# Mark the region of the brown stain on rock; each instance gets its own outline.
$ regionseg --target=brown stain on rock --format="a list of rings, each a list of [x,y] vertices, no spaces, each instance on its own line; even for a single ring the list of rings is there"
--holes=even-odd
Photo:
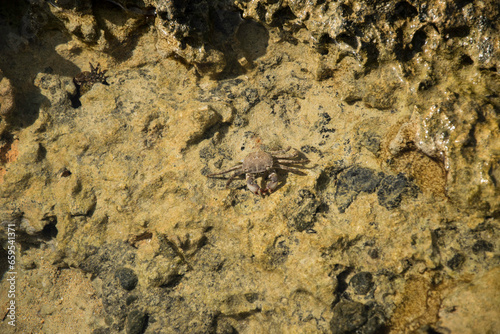
[[[3,166],[0,166],[0,185],[4,180],[4,176],[5,176],[7,172],[6,167],[7,164],[16,160],[19,154],[18,147],[19,139],[18,141],[17,139],[10,143],[6,143],[1,147],[0,148],[0,162]]]
[[[446,178],[447,176],[443,161],[437,158],[428,156],[418,148],[415,142],[416,138],[416,130],[412,123],[397,122],[395,126],[391,127],[386,134],[384,139],[381,144],[381,148],[380,161],[396,173],[404,173],[414,179],[419,188],[423,191],[442,198],[446,198]]]
[[[391,321],[391,332],[398,333],[410,333],[415,331],[427,324],[435,324],[438,320],[438,314],[441,302],[441,296],[440,292],[434,289],[431,284],[426,278],[416,277],[412,277],[405,284],[404,290],[400,296],[400,301],[397,305]]]
[[[446,173],[444,169],[443,163],[431,158],[419,151],[413,151],[405,152],[398,156],[392,159],[390,166],[395,171],[399,173],[401,172],[406,173],[410,176],[415,179],[416,183],[422,191],[427,191],[434,195],[437,195],[441,197],[446,197],[446,192],[445,188],[446,184]]]

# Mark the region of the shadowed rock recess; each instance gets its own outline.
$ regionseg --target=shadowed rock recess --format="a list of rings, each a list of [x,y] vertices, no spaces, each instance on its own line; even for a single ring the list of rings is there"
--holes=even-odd
[[[250,333],[500,333],[500,4],[497,0],[467,1],[173,0],[53,0],[49,1],[3,1],[0,5],[0,286],[0,333]],[[206,176],[232,167],[255,150],[279,151],[288,147],[298,149],[298,158],[310,162],[278,170],[279,183],[274,192],[261,198],[248,191],[243,174],[225,188],[226,179]],[[15,225],[16,328],[8,324],[9,283],[9,228]],[[268,175],[260,175],[256,182],[265,186]]]

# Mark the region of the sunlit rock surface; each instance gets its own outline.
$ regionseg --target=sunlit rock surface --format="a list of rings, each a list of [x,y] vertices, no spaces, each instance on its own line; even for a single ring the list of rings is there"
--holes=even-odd
[[[0,5],[0,233],[1,305],[9,304],[7,274],[8,224],[16,224],[17,332],[74,333],[500,333],[498,300],[500,192],[500,31],[500,8],[497,2],[447,1],[212,1],[92,1],[52,0]],[[280,184],[273,194],[261,198],[247,190],[243,176],[225,188],[226,180],[205,176],[228,169],[256,150],[277,151],[291,145],[311,161],[298,173],[279,171]],[[107,78],[79,91],[73,78],[99,64]],[[3,310],[0,332],[13,331]]]

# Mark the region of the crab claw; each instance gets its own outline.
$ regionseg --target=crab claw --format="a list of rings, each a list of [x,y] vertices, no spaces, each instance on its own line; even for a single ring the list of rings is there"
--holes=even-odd
[[[255,180],[253,175],[249,173],[247,173],[246,176],[247,186],[250,191],[257,195],[261,195],[261,197],[264,193],[260,187],[255,183]]]
[[[269,181],[268,180],[266,188],[263,192],[264,194],[267,193],[271,193],[277,188],[278,184],[278,176],[275,170],[272,170],[269,175],[268,177]]]

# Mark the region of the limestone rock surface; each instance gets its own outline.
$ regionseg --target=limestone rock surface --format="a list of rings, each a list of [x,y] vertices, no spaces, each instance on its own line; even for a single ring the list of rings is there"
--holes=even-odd
[[[145,333],[466,333],[499,331],[498,279],[500,264],[500,78],[500,8],[496,1],[272,1],[268,0],[112,1],[55,0],[0,4],[0,36],[0,306],[9,304],[9,246],[16,245],[18,333]],[[258,150],[278,151],[291,146],[310,163],[293,165],[296,170],[279,169],[277,190],[263,198],[247,190],[244,174],[226,187],[226,179],[206,177],[237,165],[250,153]],[[74,78],[98,66],[107,76],[80,91]],[[12,331],[6,312],[1,314],[0,333]],[[267,175],[257,175],[258,184],[265,184]]]

